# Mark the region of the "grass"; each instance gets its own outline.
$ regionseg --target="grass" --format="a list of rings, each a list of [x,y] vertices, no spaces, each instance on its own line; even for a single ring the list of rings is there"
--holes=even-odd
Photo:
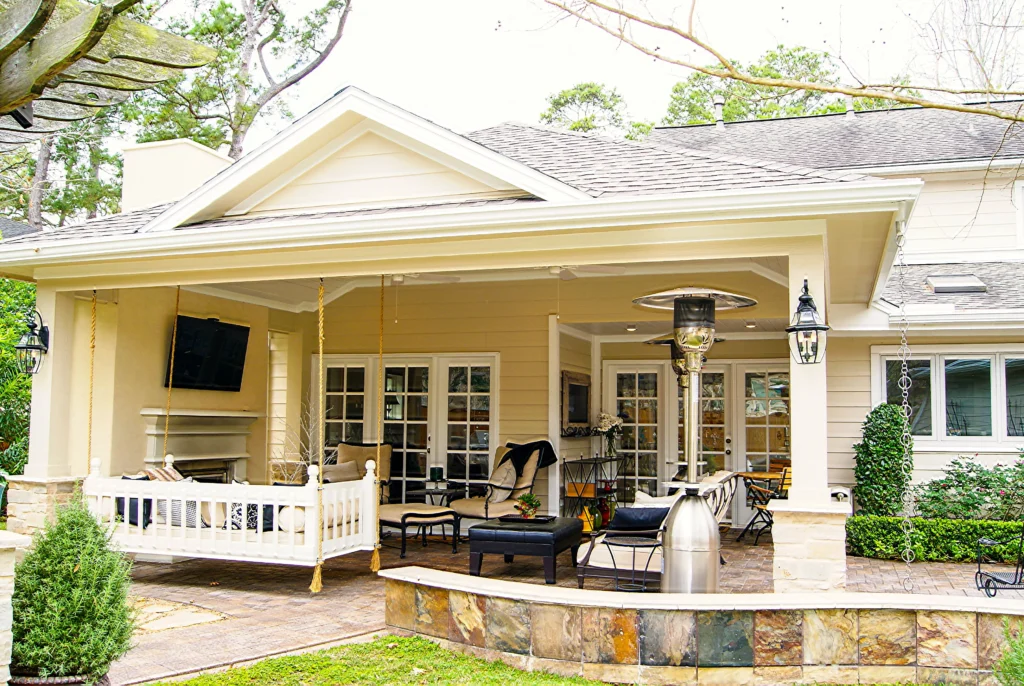
[[[326,651],[264,660],[252,666],[201,676],[186,682],[177,682],[175,686],[185,683],[191,686],[309,686],[335,684],[455,684],[471,686],[524,686],[564,684],[578,686],[600,686],[602,682],[520,671],[499,662],[491,662],[443,649],[431,641],[417,637],[405,638],[385,636],[368,643],[346,645]]]
[[[539,672],[530,673],[518,670],[499,662],[492,662],[446,650],[425,638],[384,636],[367,643],[345,645],[334,649],[299,655],[268,659],[251,666],[203,676],[165,686],[301,686],[356,684],[395,684],[485,686],[524,686],[545,685],[604,686],[604,683],[580,678],[567,678]]]

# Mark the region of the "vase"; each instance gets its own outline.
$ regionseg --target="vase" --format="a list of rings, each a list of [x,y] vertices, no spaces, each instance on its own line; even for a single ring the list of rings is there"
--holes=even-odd
[[[611,457],[616,457],[617,455],[616,437],[612,435],[608,435],[606,438],[606,456]]]

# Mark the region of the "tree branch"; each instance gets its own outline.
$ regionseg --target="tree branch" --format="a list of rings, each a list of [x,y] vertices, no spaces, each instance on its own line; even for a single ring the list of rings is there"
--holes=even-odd
[[[985,115],[1013,122],[1024,122],[1024,112],[1019,107],[1014,111],[983,105],[948,103],[908,94],[909,90],[951,94],[997,96],[1024,95],[1022,91],[983,89],[951,89],[938,86],[922,86],[911,84],[880,84],[853,86],[782,78],[759,77],[738,69],[728,57],[713,46],[699,38],[692,30],[686,30],[672,24],[641,16],[620,6],[613,6],[602,0],[543,0],[548,4],[601,30],[642,53],[658,60],[718,78],[730,79],[753,85],[796,90],[805,90],[847,95],[854,97],[887,100],[903,104],[965,113]],[[670,57],[657,48],[652,48],[634,39],[628,29],[631,22],[677,37],[705,52],[716,60],[720,66],[705,66],[695,61]],[[612,25],[595,12],[595,8],[619,20],[617,25]]]

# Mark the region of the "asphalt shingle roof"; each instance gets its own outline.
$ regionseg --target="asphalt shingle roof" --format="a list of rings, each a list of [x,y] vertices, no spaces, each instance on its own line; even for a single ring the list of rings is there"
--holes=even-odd
[[[19,236],[34,234],[42,230],[27,224],[17,222],[0,216],[0,240],[5,240],[12,239]]]
[[[855,173],[827,171],[800,166],[712,152],[666,148],[659,145],[621,140],[515,123],[507,123],[467,134],[468,138],[492,150],[596,197],[665,194],[857,181],[869,178]]]
[[[662,147],[677,147],[729,155],[733,154],[824,169],[836,169],[982,160],[993,158],[1024,158],[1024,126],[990,116],[916,107],[858,112],[851,117],[842,114],[731,122],[720,128],[713,124],[677,127],[656,128],[647,140]],[[1024,108],[1024,100],[999,105],[1008,109]]]
[[[909,265],[907,269],[907,305],[954,305],[957,309],[970,310],[1015,309],[1024,308],[1024,289],[1020,288],[1024,280],[1024,263],[996,262],[977,262],[979,263]],[[967,293],[933,293],[925,281],[930,275],[968,275],[976,276],[987,285],[987,292]],[[898,271],[894,269],[887,282],[882,298],[893,305],[898,304],[900,298]]]

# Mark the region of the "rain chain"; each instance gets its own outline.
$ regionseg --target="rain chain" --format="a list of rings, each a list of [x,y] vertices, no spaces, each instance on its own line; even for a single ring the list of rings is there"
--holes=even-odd
[[[910,400],[911,380],[909,370],[911,354],[907,336],[909,322],[906,311],[906,303],[908,294],[907,281],[908,268],[905,261],[906,221],[899,221],[897,227],[897,263],[900,346],[897,355],[900,362],[900,376],[898,384],[902,398],[901,403],[904,419],[900,441],[903,452],[901,468],[906,486],[902,494],[902,517],[901,528],[904,538],[901,556],[906,565],[906,574],[902,581],[905,592],[912,592],[914,587],[911,565],[915,558],[913,547],[913,517],[914,502],[910,483],[913,469],[912,456],[913,440],[911,429],[912,410]]]

